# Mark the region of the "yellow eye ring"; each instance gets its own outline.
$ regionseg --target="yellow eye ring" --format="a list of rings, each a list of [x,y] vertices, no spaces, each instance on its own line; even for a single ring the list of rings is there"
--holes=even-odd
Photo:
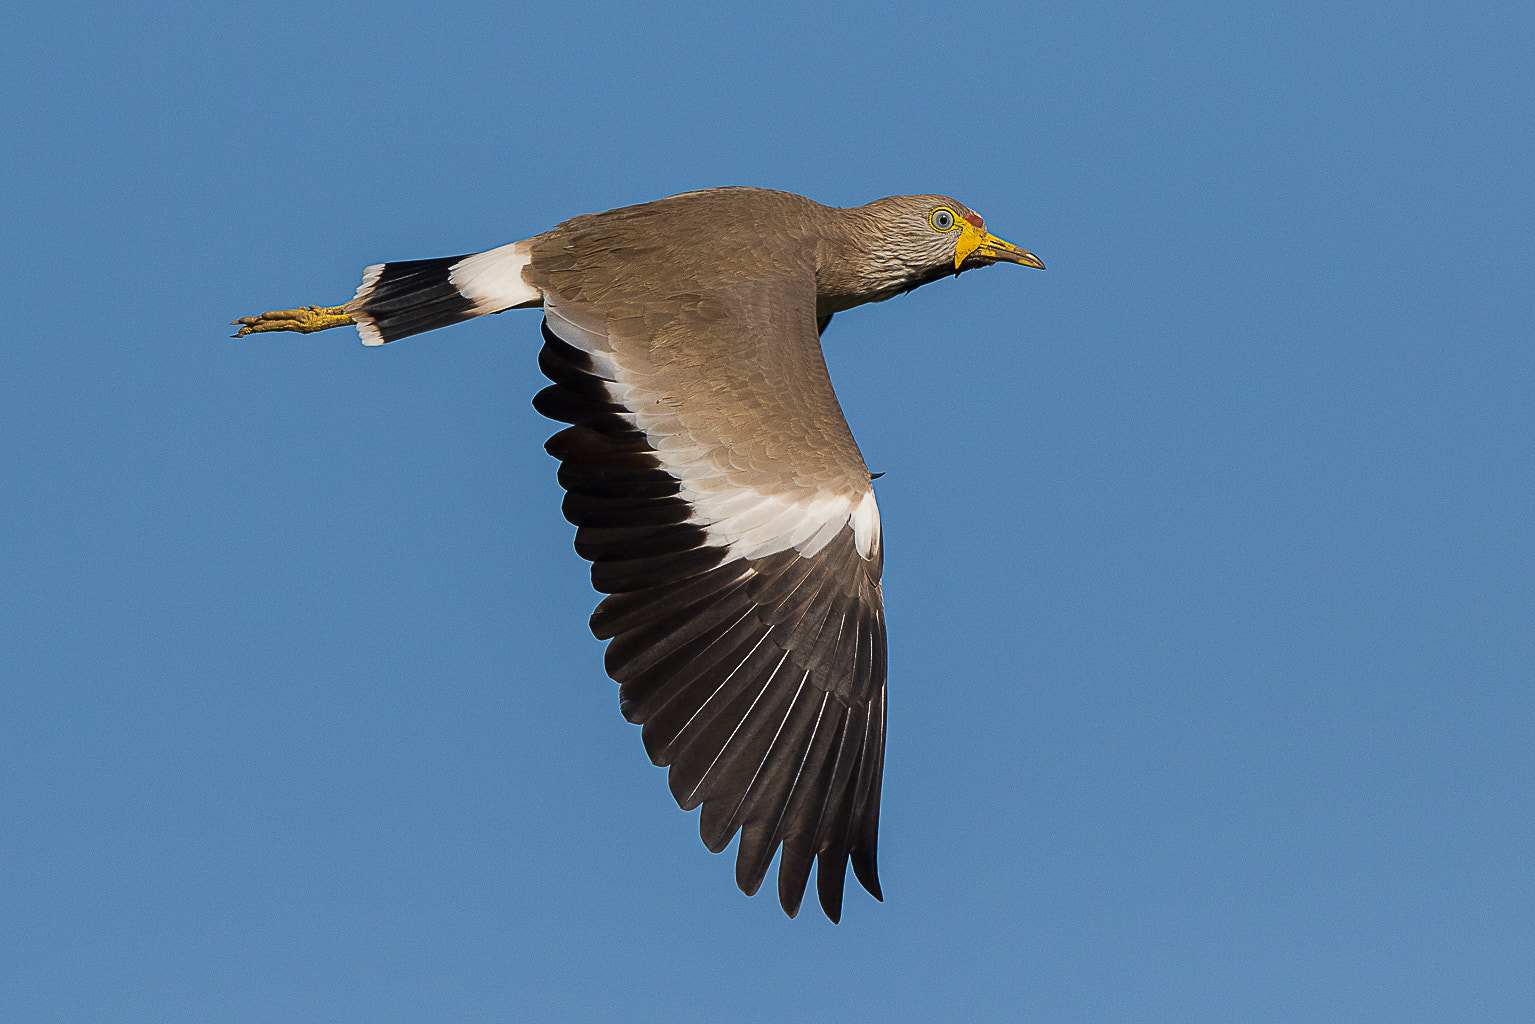
[[[958,223],[958,217],[954,211],[946,207],[939,207],[930,214],[928,221],[931,227],[936,231],[944,233],[954,230]]]

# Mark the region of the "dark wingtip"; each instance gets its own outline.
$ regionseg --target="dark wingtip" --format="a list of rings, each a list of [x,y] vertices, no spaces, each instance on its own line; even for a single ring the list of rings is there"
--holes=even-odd
[[[785,899],[781,893],[780,900],[780,905],[787,917],[792,920],[796,918],[802,905],[802,898],[798,898],[791,900]]]
[[[817,857],[817,894],[824,913],[834,924],[839,923],[843,905],[847,856],[839,851],[825,850]]]
[[[866,854],[861,850],[853,852],[851,860],[855,875],[864,888],[877,900],[883,902],[883,896],[877,873],[877,865],[875,852],[870,851]]]

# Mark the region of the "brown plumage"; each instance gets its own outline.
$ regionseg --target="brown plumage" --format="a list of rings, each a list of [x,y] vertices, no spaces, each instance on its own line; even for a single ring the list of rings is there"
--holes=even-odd
[[[343,308],[275,313],[242,320],[246,332],[357,323],[366,343],[376,344],[509,307],[544,307],[542,368],[553,383],[534,399],[539,412],[570,425],[550,439],[578,552],[591,561],[593,586],[607,595],[591,618],[627,718],[642,725],[645,748],[655,764],[669,766],[671,791],[684,809],[701,806],[701,838],[717,853],[739,832],[737,882],[752,895],[780,847],[779,899],[787,914],[797,914],[813,861],[822,910],[838,921],[847,863],[868,891],[881,899],[876,860],[886,707],[885,629],[880,588],[882,545],[870,476],[833,393],[818,339],[832,314],[978,266],[1002,261],[1042,267],[1034,256],[991,235],[970,209],[943,196],[890,197],[853,209],[829,208],[790,193],[730,187],[687,193],[635,207],[579,216],[539,236],[486,253],[369,267],[357,297]]]

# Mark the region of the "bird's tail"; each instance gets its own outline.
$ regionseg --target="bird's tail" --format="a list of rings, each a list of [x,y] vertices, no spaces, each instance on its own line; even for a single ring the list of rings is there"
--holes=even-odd
[[[521,272],[531,257],[530,239],[476,254],[380,264],[367,267],[355,297],[342,308],[355,321],[364,345],[380,345],[411,335],[507,309],[542,305],[542,293],[524,280]]]

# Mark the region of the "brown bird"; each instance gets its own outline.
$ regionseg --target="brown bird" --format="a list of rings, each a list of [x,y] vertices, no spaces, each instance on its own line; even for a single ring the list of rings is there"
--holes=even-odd
[[[373,265],[350,303],[244,316],[237,336],[284,329],[306,333],[354,323],[368,346],[512,308],[543,307],[541,369],[554,382],[534,398],[539,413],[570,425],[550,438],[578,553],[592,562],[592,585],[606,595],[590,619],[628,721],[639,724],[650,760],[669,769],[670,790],[683,810],[700,806],[703,844],[718,853],[740,832],[735,876],[744,893],[755,894],[780,846],[779,901],[788,916],[797,914],[814,860],[820,904],[832,922],[839,921],[847,863],[874,898],[882,900],[876,858],[886,716],[886,637],[881,595],[882,539],[871,478],[832,389],[818,339],[833,314],[981,266],[1004,262],[1044,269],[1037,257],[987,232],[982,218],[954,199],[936,195],[887,197],[856,208],[831,208],[785,192],[736,187],[688,192],[646,204],[577,217],[535,237],[478,254]]]

